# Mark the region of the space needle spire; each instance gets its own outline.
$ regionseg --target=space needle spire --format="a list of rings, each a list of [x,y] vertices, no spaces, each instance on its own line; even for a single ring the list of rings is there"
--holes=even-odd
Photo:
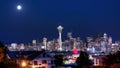
[[[63,28],[60,24],[57,28],[59,33],[59,50],[62,51],[62,32]]]

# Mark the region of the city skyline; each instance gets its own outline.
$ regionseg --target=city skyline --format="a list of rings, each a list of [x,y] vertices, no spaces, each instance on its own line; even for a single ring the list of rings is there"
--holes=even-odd
[[[83,1],[75,0],[77,1],[69,0],[59,0],[61,1],[51,0],[53,1],[46,0],[40,1],[42,0],[34,0],[36,1],[30,0],[1,0],[0,5],[1,10],[0,13],[0,40],[6,43],[17,42],[31,42],[31,40],[35,39],[42,40],[43,37],[46,37],[51,40],[59,37],[57,27],[60,25],[64,27],[63,31],[62,32],[62,38],[64,39],[66,36],[67,32],[72,32],[73,37],[81,37],[81,39],[85,38],[88,36],[92,35],[96,36],[97,34],[97,33],[101,32],[101,34],[106,33],[112,37],[114,41],[115,40],[120,40],[120,30],[119,32],[120,26],[119,28],[120,24],[120,4],[119,6],[120,1],[118,0],[114,0],[106,1],[102,0],[98,1],[94,0],[87,0]],[[17,9],[17,5],[22,5],[20,6],[19,7],[20,10]]]

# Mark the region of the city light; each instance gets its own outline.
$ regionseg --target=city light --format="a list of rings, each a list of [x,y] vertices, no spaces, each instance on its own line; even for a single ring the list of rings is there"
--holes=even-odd
[[[27,65],[28,64],[24,61],[22,61],[21,65],[22,67],[26,67]]]

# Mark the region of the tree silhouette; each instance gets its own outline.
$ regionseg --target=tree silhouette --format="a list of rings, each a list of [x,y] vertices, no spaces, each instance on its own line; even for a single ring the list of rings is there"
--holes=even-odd
[[[54,58],[54,60],[56,67],[59,66],[61,66],[63,63],[63,55],[59,54],[60,55],[55,55]]]
[[[111,53],[105,57],[104,61],[107,66],[114,66],[114,64],[116,68],[120,68],[120,51],[115,52],[117,53]]]
[[[92,65],[92,61],[89,59],[89,55],[86,53],[88,52],[80,51],[80,55],[79,56],[76,60],[77,67],[75,68],[88,68]]]

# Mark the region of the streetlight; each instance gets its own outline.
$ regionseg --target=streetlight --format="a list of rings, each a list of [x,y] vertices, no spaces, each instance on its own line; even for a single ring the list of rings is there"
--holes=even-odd
[[[24,60],[22,60],[21,65],[22,68],[25,68],[27,66],[27,62]]]
[[[59,33],[59,50],[62,51],[62,37],[61,39],[62,31],[63,27],[62,26],[58,26],[57,28]]]

